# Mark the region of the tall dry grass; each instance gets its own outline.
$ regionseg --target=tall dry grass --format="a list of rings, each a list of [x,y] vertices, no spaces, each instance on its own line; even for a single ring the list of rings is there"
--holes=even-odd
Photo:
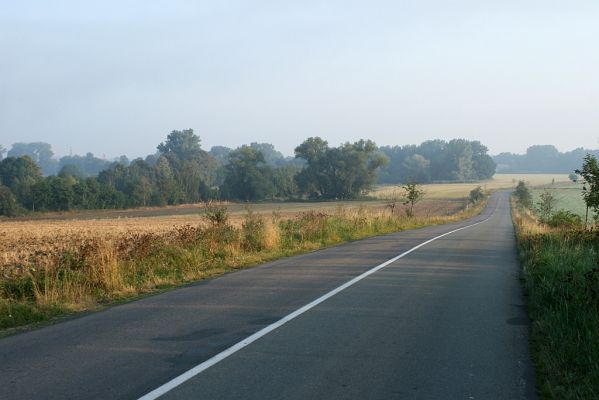
[[[250,209],[239,219],[202,217],[194,223],[171,226],[144,224],[143,229],[133,230],[111,229],[107,222],[98,222],[98,229],[94,231],[89,220],[83,229],[77,230],[75,223],[60,231],[43,235],[38,231],[21,232],[20,241],[15,228],[11,233],[3,232],[7,240],[1,244],[0,273],[0,328],[8,328],[46,320],[53,316],[71,312],[94,309],[110,302],[184,283],[207,278],[231,270],[345,241],[467,218],[479,212],[483,204],[452,215],[437,215],[408,218],[402,213],[393,214],[383,209],[338,207],[334,210],[301,212],[292,217],[282,217],[277,212],[271,215],[257,214]]]

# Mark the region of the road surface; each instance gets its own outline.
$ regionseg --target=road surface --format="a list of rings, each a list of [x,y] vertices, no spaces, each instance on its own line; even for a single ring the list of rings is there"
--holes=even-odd
[[[0,399],[137,399],[158,389],[165,399],[535,399],[535,377],[528,349],[529,324],[522,296],[507,192],[495,194],[482,214],[467,221],[366,239],[270,263],[21,334],[0,339]],[[259,331],[265,335],[221,360],[223,352]],[[331,296],[331,291],[379,265],[379,269]],[[381,268],[381,264],[435,237],[437,238]],[[196,375],[187,372],[210,360],[220,360]],[[282,324],[276,323],[299,309],[294,318]],[[301,308],[317,299],[323,301],[306,310]]]

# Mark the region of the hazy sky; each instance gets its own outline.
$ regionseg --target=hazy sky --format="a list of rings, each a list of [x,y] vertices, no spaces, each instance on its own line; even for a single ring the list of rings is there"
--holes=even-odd
[[[0,12],[0,143],[6,147],[17,141],[44,141],[52,144],[57,154],[92,152],[110,157],[126,154],[132,157],[150,154],[172,129],[193,128],[200,136],[205,150],[216,144],[232,147],[253,141],[270,142],[287,155],[308,136],[321,136],[334,145],[367,137],[381,144],[411,144],[434,138],[448,139],[458,137],[481,140],[493,154],[505,151],[522,152],[531,144],[554,144],[562,151],[581,146],[599,148],[599,0],[578,1],[524,0],[483,1],[420,0],[402,1],[138,1],[5,1]]]

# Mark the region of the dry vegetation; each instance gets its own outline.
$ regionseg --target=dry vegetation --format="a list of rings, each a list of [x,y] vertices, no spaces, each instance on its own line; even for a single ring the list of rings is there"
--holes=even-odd
[[[392,216],[381,201],[366,207],[357,203],[329,203],[317,210],[297,210],[294,206],[236,212],[225,221],[216,221],[208,215],[195,214],[156,217],[85,220],[38,219],[0,222],[0,328],[19,326],[69,312],[93,309],[105,303],[166,287],[205,278],[233,269],[345,241],[464,218],[477,212],[476,208],[460,213],[464,201],[436,201],[433,206],[430,201],[419,205],[414,218],[406,218],[401,209]]]

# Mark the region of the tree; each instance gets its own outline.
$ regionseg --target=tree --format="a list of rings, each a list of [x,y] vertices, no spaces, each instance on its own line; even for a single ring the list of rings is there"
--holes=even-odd
[[[16,216],[20,214],[21,208],[14,195],[8,187],[0,185],[0,215],[11,217]]]
[[[285,158],[281,152],[277,151],[273,145],[269,143],[262,143],[252,142],[249,146],[262,153],[264,157],[265,163],[274,167],[279,166],[285,164]]]
[[[19,203],[20,203],[28,209],[34,210],[36,201],[32,194],[31,190],[34,184],[43,178],[40,169],[34,161],[29,156],[16,157],[8,157],[0,161],[0,180],[2,184],[8,187],[15,196]]]
[[[388,159],[378,151],[376,145],[370,140],[361,140],[354,143],[346,143],[336,148],[330,148],[326,141],[316,137],[308,139],[295,149],[296,157],[306,160],[306,167],[295,177],[300,191],[311,197],[334,199],[344,199],[355,198],[369,190],[376,181],[378,168],[386,164]]]
[[[209,154],[222,164],[226,164],[228,162],[228,158],[229,154],[233,151],[233,149],[223,146],[214,146],[210,149]]]
[[[200,153],[201,149],[199,136],[195,135],[193,129],[187,129],[182,131],[174,130],[167,136],[167,141],[160,143],[157,147],[158,151],[163,154],[174,154],[178,159],[183,160],[191,159],[192,158]]]
[[[220,166],[217,160],[200,148],[200,139],[191,129],[180,131],[174,130],[168,136],[166,141],[160,144],[157,148],[159,152],[167,158],[171,167],[176,183],[180,187],[183,194],[183,201],[193,203],[200,201],[205,197],[212,186],[214,186],[217,180],[217,172]]]
[[[550,191],[544,190],[539,197],[539,202],[537,203],[538,211],[541,217],[541,222],[547,223],[551,219],[557,200],[554,195]]]
[[[456,139],[449,142],[439,140],[425,141],[419,145],[393,146],[384,146],[378,149],[389,159],[389,165],[381,169],[379,175],[379,183],[405,183],[413,180],[422,183],[433,181],[465,181],[487,179],[491,178],[495,173],[496,165],[492,158],[487,154],[488,148],[477,141],[469,141],[462,139]]]
[[[273,172],[271,167],[266,165],[262,153],[249,146],[243,146],[229,154],[229,161],[225,168],[225,178],[222,188],[222,193],[225,197],[239,200],[250,201],[261,200],[273,196],[275,189],[273,182]]]
[[[402,180],[421,182],[430,182],[430,161],[426,160],[422,155],[418,154],[413,154],[405,159],[402,164],[403,175],[406,177]]]
[[[474,171],[473,153],[471,144],[466,140],[460,138],[449,141],[445,149],[446,173],[443,175],[449,180],[466,181],[476,179],[477,177]]]
[[[288,164],[273,169],[273,182],[275,189],[275,197],[283,199],[288,199],[297,196],[299,190],[294,177],[301,171],[301,168],[297,166]]]
[[[75,155],[71,156],[65,156],[59,159],[58,165],[59,171],[67,165],[76,166],[80,172],[80,175],[85,177],[96,176],[103,170],[108,169],[111,163],[105,160],[95,157],[90,151],[84,156]],[[128,161],[127,163],[124,165],[128,165]]]
[[[578,179],[578,175],[575,173],[570,173],[568,176],[568,177],[573,183],[577,183]]]
[[[78,165],[74,164],[66,164],[61,167],[61,168],[58,174],[58,176],[65,178],[70,176],[78,178],[83,178],[84,174],[81,170]]]
[[[406,210],[406,214],[409,218],[414,216],[414,205],[418,202],[423,198],[425,193],[419,184],[413,182],[409,182],[401,187],[405,190],[403,205],[407,206]]]
[[[515,189],[515,194],[517,199],[521,206],[529,208],[532,204],[532,197],[529,190],[524,181],[519,181]]]
[[[475,204],[484,199],[486,196],[481,186],[477,186],[477,187],[471,190],[469,194],[469,202],[473,204]]]
[[[487,154],[488,148],[480,143],[479,141],[474,141],[470,143],[472,149],[472,153],[473,169],[477,179],[485,180],[492,178],[495,173],[497,167],[492,157]]]
[[[0,162],[3,159],[4,155],[5,154],[7,150],[1,145],[0,146]]]
[[[582,168],[575,171],[576,174],[581,176],[583,180],[582,196],[586,205],[585,228],[588,221],[588,210],[592,209],[596,214],[599,210],[599,166],[596,157],[588,153],[584,158]]]
[[[42,142],[37,142],[25,143],[19,142],[21,143],[14,143],[8,153],[8,157],[14,157],[16,158],[24,156],[29,156],[40,168],[44,175],[50,175],[55,173],[58,165],[57,161],[52,158],[54,154],[50,144]]]

